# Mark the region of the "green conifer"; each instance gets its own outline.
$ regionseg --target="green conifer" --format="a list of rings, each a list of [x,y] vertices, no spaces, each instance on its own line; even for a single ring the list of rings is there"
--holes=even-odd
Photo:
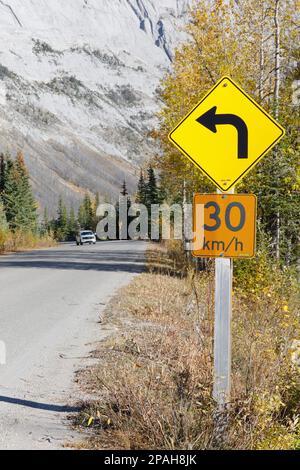
[[[21,152],[19,152],[15,161],[12,161],[10,157],[7,157],[5,167],[4,184],[3,199],[7,220],[11,229],[14,231],[16,230],[35,231],[37,227],[37,205],[33,196],[28,173],[25,164],[23,156]]]
[[[75,214],[74,208],[72,207],[71,207],[68,219],[68,225],[67,223],[68,233],[68,239],[70,240],[74,240],[76,236],[76,234],[78,230],[78,226]]]
[[[82,230],[93,230],[94,224],[94,211],[92,202],[90,197],[89,194],[86,194],[82,203],[79,208],[78,215],[78,219],[80,226]]]
[[[136,201],[137,203],[146,205],[147,201],[146,189],[147,189],[146,183],[144,177],[143,171],[141,169],[137,192],[136,199]]]
[[[62,198],[62,197],[59,198],[58,207],[58,216],[56,222],[56,226],[55,233],[56,237],[59,241],[63,241],[66,240],[68,232],[68,223],[67,210]]]
[[[147,171],[147,177],[148,175],[146,186],[146,205],[150,210],[151,204],[158,204],[159,202],[159,194],[157,184],[156,176],[153,167],[150,165]]]

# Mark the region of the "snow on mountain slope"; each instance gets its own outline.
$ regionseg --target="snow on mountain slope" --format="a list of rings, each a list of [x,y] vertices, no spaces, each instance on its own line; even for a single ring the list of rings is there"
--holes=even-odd
[[[172,52],[183,36],[181,27],[186,20],[190,0],[0,0],[0,151],[23,149],[31,174],[35,192],[42,206],[56,207],[58,195],[62,194],[68,202],[78,203],[86,189],[106,195],[115,195],[123,178],[127,179],[129,186],[134,187],[136,170],[139,164],[155,151],[155,143],[145,136],[155,123],[154,115],[158,108],[158,100],[155,91],[172,58]]]

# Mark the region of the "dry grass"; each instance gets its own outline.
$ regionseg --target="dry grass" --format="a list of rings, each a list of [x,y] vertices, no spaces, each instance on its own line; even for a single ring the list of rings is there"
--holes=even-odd
[[[96,352],[99,362],[97,366],[84,372],[80,380],[88,390],[95,394],[96,399],[84,404],[76,424],[91,428],[92,435],[83,446],[90,448],[131,449],[181,449],[296,448],[299,444],[299,429],[298,422],[300,389],[298,368],[291,362],[291,348],[293,339],[299,336],[299,322],[291,299],[282,301],[274,292],[265,294],[259,298],[238,292],[234,295],[233,335],[233,381],[232,402],[226,418],[225,432],[221,435],[217,426],[214,404],[211,398],[212,382],[213,292],[213,272],[198,274],[188,268],[185,277],[179,277],[176,263],[166,257],[166,250],[149,253],[150,272],[137,277],[128,287],[122,290],[106,312],[105,321],[115,325],[116,333],[102,343]]]
[[[29,232],[18,231],[14,233],[10,232],[0,232],[0,253],[10,252],[14,252],[23,251],[27,249],[42,248],[50,247],[56,245],[55,239],[49,235],[43,235],[43,236]]]

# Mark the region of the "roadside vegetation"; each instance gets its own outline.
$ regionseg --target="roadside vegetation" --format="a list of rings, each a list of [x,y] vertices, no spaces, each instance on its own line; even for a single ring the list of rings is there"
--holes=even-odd
[[[212,362],[214,303],[214,279],[213,264],[207,266],[205,271],[196,271],[194,262],[186,264],[184,276],[182,272],[182,259],[177,242],[157,247],[148,252],[148,272],[139,276],[114,299],[105,311],[101,324],[111,332],[93,354],[98,360],[97,365],[81,372],[78,378],[80,384],[95,398],[82,405],[82,409],[76,420],[78,426],[89,429],[86,440],[79,447],[104,449],[300,449],[300,328],[296,285],[287,271],[283,276],[278,268],[269,269],[262,257],[259,270],[262,276],[266,272],[261,290],[251,288],[251,278],[241,287],[236,277],[233,300],[233,353],[232,396],[222,433],[216,423],[216,410],[212,397]]]
[[[45,247],[51,246],[55,243],[52,235],[44,230],[38,221],[37,204],[33,196],[28,174],[22,153],[20,151],[14,160],[10,155],[0,155],[0,253],[12,251],[17,251],[30,248]]]

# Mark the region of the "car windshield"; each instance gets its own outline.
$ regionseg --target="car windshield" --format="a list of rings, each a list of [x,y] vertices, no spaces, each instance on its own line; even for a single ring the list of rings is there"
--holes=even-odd
[[[93,236],[94,235],[92,231],[83,231],[85,232],[81,232],[81,236]]]

